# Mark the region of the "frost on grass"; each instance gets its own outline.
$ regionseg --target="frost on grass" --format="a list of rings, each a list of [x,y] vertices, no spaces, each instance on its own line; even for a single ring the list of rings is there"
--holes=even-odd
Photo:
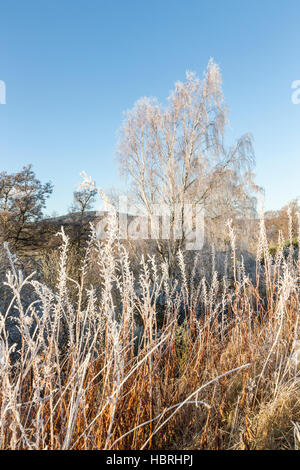
[[[55,285],[47,286],[35,273],[25,276],[17,267],[15,258],[6,246],[10,267],[6,276],[5,287],[11,291],[7,309],[1,313],[0,332],[0,449],[183,449],[220,449],[293,448],[298,445],[300,414],[299,385],[299,260],[293,256],[285,256],[283,249],[279,249],[274,260],[268,254],[268,244],[262,222],[258,246],[256,282],[251,281],[242,260],[237,260],[234,229],[228,225],[232,256],[225,262],[233,280],[219,275],[215,268],[215,252],[212,248],[212,272],[209,278],[200,275],[198,268],[199,256],[195,256],[194,266],[187,266],[184,253],[180,251],[177,256],[178,274],[176,279],[170,278],[167,263],[160,264],[155,257],[142,257],[138,274],[133,272],[128,252],[117,236],[116,216],[112,210],[106,241],[100,241],[93,226],[85,252],[72,277],[69,239],[63,230],[58,234],[61,244]],[[13,315],[19,335],[17,342],[12,342],[8,319]]]

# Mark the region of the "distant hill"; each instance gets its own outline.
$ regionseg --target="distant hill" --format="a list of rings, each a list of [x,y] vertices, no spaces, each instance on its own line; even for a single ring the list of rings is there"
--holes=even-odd
[[[82,218],[81,213],[70,213],[62,216],[46,218],[34,223],[27,224],[22,234],[22,237],[18,245],[19,250],[27,254],[37,254],[42,249],[53,248],[60,245],[61,239],[55,235],[63,226],[65,233],[70,237],[71,242],[75,242],[79,237],[83,241],[87,240],[90,232],[90,223],[96,224],[109,213],[105,212],[100,213],[95,211],[87,211]],[[249,237],[251,231],[253,236],[258,233],[259,225],[259,220],[244,220],[240,219],[235,224],[236,228],[240,234],[247,233]],[[266,227],[268,238],[273,244],[277,236],[277,219],[270,218],[266,220]],[[134,216],[128,215],[128,221],[130,222]]]

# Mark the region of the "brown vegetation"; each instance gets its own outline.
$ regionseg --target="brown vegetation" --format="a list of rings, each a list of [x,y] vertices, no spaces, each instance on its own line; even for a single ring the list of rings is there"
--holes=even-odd
[[[183,255],[179,252],[180,283],[168,278],[167,265],[157,265],[154,259],[142,260],[139,275],[134,278],[126,250],[116,238],[116,226],[112,215],[107,240],[104,244],[91,237],[81,268],[72,264],[72,259],[68,259],[68,239],[62,231],[63,242],[50,288],[31,277],[23,279],[10,258],[11,266],[6,282],[12,293],[12,298],[1,325],[0,446],[4,449],[288,449],[300,448],[298,424],[300,420],[299,373],[296,346],[299,335],[299,262],[278,252],[275,264],[269,258],[263,224],[258,248],[258,260],[264,252],[264,269],[258,264],[257,284],[251,283],[241,262],[236,261],[236,253],[232,252],[234,285],[229,289],[227,277],[220,279],[215,272],[210,283],[198,276],[197,264],[189,275],[186,270]],[[16,360],[12,363],[6,320],[13,308],[17,309],[22,340]],[[26,288],[33,289],[31,302],[21,296]]]

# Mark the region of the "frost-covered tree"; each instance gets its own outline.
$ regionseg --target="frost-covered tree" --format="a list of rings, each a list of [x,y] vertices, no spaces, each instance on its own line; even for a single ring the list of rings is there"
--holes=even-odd
[[[73,193],[73,202],[71,206],[70,211],[74,218],[74,240],[77,246],[80,247],[82,243],[84,234],[86,230],[85,226],[84,228],[85,223],[84,219],[87,211],[91,210],[95,202],[96,198],[97,191],[87,188],[83,188]]]
[[[161,204],[167,206],[171,224],[170,241],[157,240],[158,251],[171,267],[175,262],[177,251],[185,246],[186,232],[182,229],[180,238],[174,239],[174,224],[179,211],[183,227],[184,211],[187,203],[196,204],[204,209],[206,218],[218,224],[219,230],[224,230],[224,221],[235,216],[249,217],[254,212],[256,200],[253,196],[254,185],[252,170],[254,163],[254,155],[251,136],[247,134],[240,138],[233,147],[226,149],[224,143],[224,133],[227,121],[227,109],[224,102],[221,74],[218,66],[211,59],[202,80],[193,73],[187,72],[185,82],[177,82],[168,99],[167,105],[163,106],[155,99],[143,98],[137,101],[132,109],[126,115],[120,134],[119,153],[119,161],[121,173],[131,185],[131,193],[138,204],[142,207],[149,218],[153,217],[153,205]]]

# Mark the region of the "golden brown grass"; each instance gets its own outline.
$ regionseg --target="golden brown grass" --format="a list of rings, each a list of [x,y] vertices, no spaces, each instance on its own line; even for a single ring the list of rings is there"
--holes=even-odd
[[[265,255],[265,267],[254,286],[241,268],[236,274],[233,290],[226,286],[226,279],[219,280],[215,276],[210,286],[202,279],[189,280],[185,272],[181,272],[182,286],[176,289],[167,275],[166,266],[158,267],[153,259],[143,260],[138,278],[134,278],[126,251],[116,238],[114,223],[112,219],[108,239],[104,244],[92,237],[77,278],[72,280],[69,275],[74,269],[68,269],[68,240],[62,231],[63,242],[59,260],[54,260],[57,270],[56,284],[52,290],[31,278],[23,279],[16,270],[12,258],[7,283],[12,291],[12,303],[4,318],[14,306],[19,312],[22,342],[18,361],[11,363],[5,321],[1,323],[1,335],[5,351],[2,356],[0,382],[0,449],[292,449],[299,448],[300,397],[298,364],[291,359],[299,336],[299,264],[293,259],[278,255],[275,267],[267,257],[267,247],[262,240],[260,249]],[[36,292],[33,302],[25,311],[22,304],[22,290],[26,284]],[[163,319],[157,320],[157,298],[163,291],[165,302]],[[98,266],[99,286],[96,290],[91,284],[91,279],[95,279],[94,265]],[[186,314],[185,322],[179,322],[179,312],[183,304]],[[33,330],[29,334],[28,325],[33,321]],[[53,272],[47,274],[53,286]],[[181,255],[179,265],[184,269]],[[265,279],[266,288],[260,287]]]

